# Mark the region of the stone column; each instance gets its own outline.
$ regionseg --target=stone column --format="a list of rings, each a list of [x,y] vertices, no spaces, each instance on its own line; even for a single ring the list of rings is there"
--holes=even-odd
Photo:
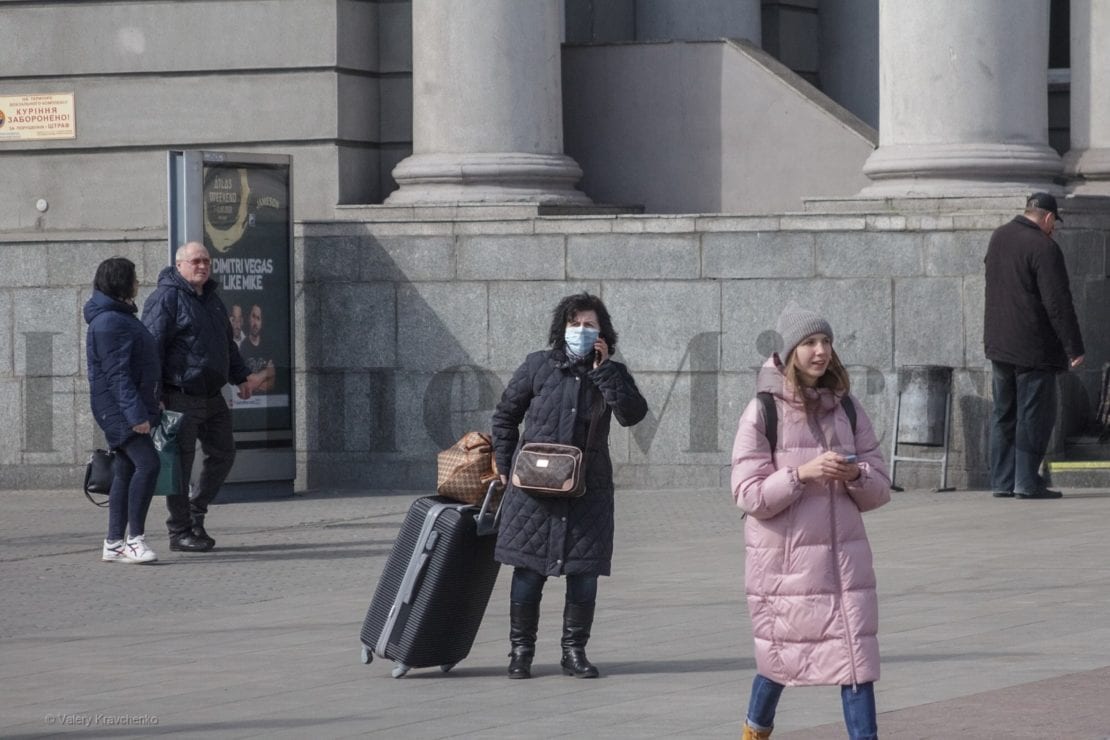
[[[862,170],[875,183],[861,191],[864,197],[982,195],[1057,189],[1051,181],[1062,172],[1062,160],[1048,145],[1047,116],[1047,77],[1049,0],[930,0],[926,2],[880,0],[880,144]]]
[[[1071,148],[1064,160],[1066,174],[1074,180],[1070,184],[1071,192],[1078,195],[1110,195],[1110,5],[1104,1],[1071,0],[1070,19],[1071,82],[1070,89],[1071,130],[1070,135]]]
[[[757,46],[761,46],[761,0],[636,0],[635,7],[636,40],[681,40],[692,41],[725,38],[742,38],[750,41]]]
[[[400,162],[392,173],[400,188],[387,198],[386,204],[504,203],[531,202],[586,204],[590,199],[573,187],[583,174],[577,164],[563,153],[561,79],[562,0],[413,0],[413,155]]]

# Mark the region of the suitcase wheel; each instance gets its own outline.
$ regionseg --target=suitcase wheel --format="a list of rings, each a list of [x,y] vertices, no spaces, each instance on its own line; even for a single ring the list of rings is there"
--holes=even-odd
[[[444,664],[440,666],[440,670],[444,673],[448,673],[454,666],[455,668],[456,663],[452,663],[450,664]]]
[[[403,677],[409,672],[410,668],[409,666],[399,663],[393,668],[391,674],[393,678],[398,679]]]
[[[363,644],[361,652],[361,662],[364,664],[370,664],[373,659],[373,655],[371,650]]]

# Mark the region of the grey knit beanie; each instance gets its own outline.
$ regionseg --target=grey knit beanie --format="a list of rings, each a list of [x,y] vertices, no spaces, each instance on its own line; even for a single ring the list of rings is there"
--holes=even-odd
[[[802,308],[796,303],[792,301],[785,308],[778,319],[777,330],[783,342],[780,358],[785,362],[791,351],[805,338],[816,333],[825,333],[831,341],[833,337],[833,331],[828,321],[815,312]]]

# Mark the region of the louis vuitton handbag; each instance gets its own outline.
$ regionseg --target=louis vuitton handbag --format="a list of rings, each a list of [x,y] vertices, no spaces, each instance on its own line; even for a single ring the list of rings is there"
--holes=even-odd
[[[575,498],[583,496],[586,489],[586,453],[593,445],[597,423],[605,406],[600,396],[591,414],[585,450],[572,445],[553,443],[534,442],[523,444],[517,454],[512,470],[511,481],[514,486],[535,497],[556,497]]]
[[[453,445],[437,454],[437,494],[464,503],[475,505],[482,503],[491,482],[499,479],[490,436],[481,432],[472,431],[467,433]],[[499,491],[495,496],[499,498]],[[496,506],[497,500],[492,503]]]

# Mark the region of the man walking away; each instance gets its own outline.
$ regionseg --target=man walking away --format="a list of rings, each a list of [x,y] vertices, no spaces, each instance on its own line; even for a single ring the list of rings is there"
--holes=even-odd
[[[1085,351],[1074,308],[1064,258],[1052,235],[1059,217],[1056,199],[1050,194],[1038,191],[1029,197],[1024,213],[996,230],[990,240],[985,261],[985,305],[984,336],[985,354],[992,362],[993,408],[990,437],[991,479],[994,497],[1015,497],[1023,499],[1057,499],[1062,493],[1048,489],[1039,473],[1055,421],[1056,405],[1056,374],[1081,365]]]

